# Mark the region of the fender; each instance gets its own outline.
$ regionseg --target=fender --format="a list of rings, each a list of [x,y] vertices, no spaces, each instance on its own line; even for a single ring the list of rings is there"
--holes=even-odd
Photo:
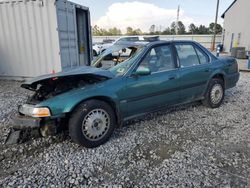
[[[81,101],[73,107],[70,111],[71,112],[81,103],[85,101],[91,100],[94,99],[103,101],[109,104],[113,109],[116,117],[117,125],[118,127],[122,127],[123,123],[123,118],[120,107],[118,98],[116,97],[109,96],[105,95],[100,95],[96,96],[93,96],[89,98],[87,98]]]
[[[222,69],[214,69],[214,70],[209,77],[209,78],[206,84],[206,88],[203,94],[203,97],[207,91],[208,86],[211,79],[215,77],[217,76],[215,75],[222,75],[223,76],[224,84],[226,84],[226,79],[225,78],[226,74],[224,70]]]

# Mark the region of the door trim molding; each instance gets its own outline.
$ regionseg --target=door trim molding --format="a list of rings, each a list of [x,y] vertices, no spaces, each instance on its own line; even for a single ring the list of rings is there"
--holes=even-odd
[[[152,97],[153,97],[164,94],[174,92],[180,90],[189,89],[187,88],[192,88],[204,85],[208,82],[205,81],[201,81],[203,82],[193,83],[195,84],[190,84],[185,86],[177,87],[169,89],[167,89],[157,92],[152,93],[145,95],[134,97],[129,98],[125,99],[121,99],[120,102],[121,103],[128,103],[137,101]]]

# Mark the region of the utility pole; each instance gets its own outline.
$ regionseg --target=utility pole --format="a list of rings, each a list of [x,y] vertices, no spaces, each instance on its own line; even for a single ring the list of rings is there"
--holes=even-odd
[[[215,49],[216,36],[217,24],[218,16],[219,4],[219,0],[217,0],[216,14],[215,18],[214,29],[213,27],[214,33],[213,40],[211,50],[214,51]]]
[[[180,9],[180,5],[178,5],[177,14],[176,26],[175,29],[176,35],[178,35],[178,29],[179,15]]]

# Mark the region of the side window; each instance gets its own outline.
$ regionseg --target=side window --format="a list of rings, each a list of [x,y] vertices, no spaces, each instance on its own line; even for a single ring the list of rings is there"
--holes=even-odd
[[[188,67],[192,66],[199,65],[199,60],[197,56],[196,52],[193,46],[189,44],[177,44],[176,47],[178,55],[180,62],[181,67]]]
[[[207,55],[202,51],[198,48],[196,48],[196,51],[200,61],[200,64],[204,64],[209,62],[209,59]]]
[[[139,66],[139,68],[145,68],[145,67],[150,69],[151,73],[154,73],[162,71],[171,70],[175,69],[175,64],[173,56],[171,49],[169,45],[162,45],[164,46],[160,46],[152,48],[147,54],[142,61]]]

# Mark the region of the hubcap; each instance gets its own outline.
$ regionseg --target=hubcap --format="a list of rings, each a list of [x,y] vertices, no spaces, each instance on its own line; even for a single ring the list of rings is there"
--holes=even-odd
[[[212,89],[210,95],[211,101],[213,104],[217,104],[222,100],[223,96],[223,89],[221,85],[219,84],[215,84]]]
[[[87,139],[92,141],[96,141],[99,140],[104,137],[107,132],[110,125],[110,117],[108,113],[105,110],[101,109],[95,109],[91,111],[85,116],[85,117],[82,123],[82,132]]]

